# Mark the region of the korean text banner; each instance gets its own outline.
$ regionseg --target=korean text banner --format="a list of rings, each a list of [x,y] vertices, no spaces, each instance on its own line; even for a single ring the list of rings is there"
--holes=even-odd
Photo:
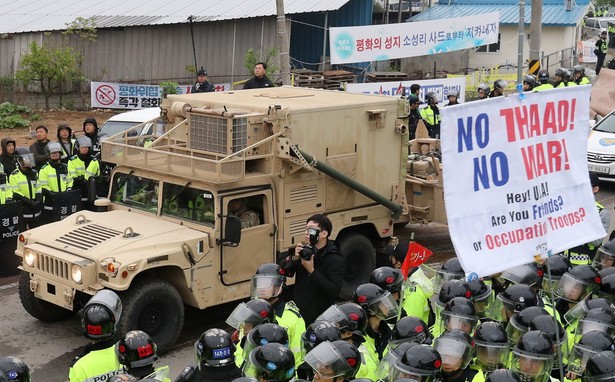
[[[336,64],[374,61],[426,55],[465,49],[498,42],[499,28],[499,12],[441,20],[424,21],[418,22],[351,27],[330,27],[331,64]]]
[[[388,95],[392,96],[399,95],[404,88],[406,96],[410,94],[410,88],[412,84],[419,84],[421,88],[419,98],[424,103],[425,94],[432,92],[436,93],[438,98],[439,103],[445,103],[448,101],[446,97],[450,91],[455,90],[460,94],[459,98],[459,102],[465,102],[466,81],[465,77],[457,77],[455,78],[448,78],[425,80],[402,81],[392,82],[379,82],[369,83],[347,84],[346,87],[347,92],[354,93]]]
[[[535,255],[543,256],[550,250],[555,253],[605,236],[589,181],[586,153],[588,132],[590,85],[527,94],[523,100],[517,94],[442,108],[442,140],[444,195],[450,234],[457,254],[467,274],[476,273],[480,278],[512,267],[533,261]]]

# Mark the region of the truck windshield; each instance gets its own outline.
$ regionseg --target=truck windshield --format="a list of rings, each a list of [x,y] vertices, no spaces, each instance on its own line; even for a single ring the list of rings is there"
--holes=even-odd
[[[183,185],[164,183],[163,187],[162,206],[162,215],[171,216],[185,220],[189,220],[213,226],[215,221],[214,208],[214,198],[211,192]]]
[[[159,181],[157,180],[134,175],[131,173],[127,174],[119,173],[114,176],[112,187],[111,200],[116,203],[141,209],[153,212],[157,212],[158,200],[158,195]]]

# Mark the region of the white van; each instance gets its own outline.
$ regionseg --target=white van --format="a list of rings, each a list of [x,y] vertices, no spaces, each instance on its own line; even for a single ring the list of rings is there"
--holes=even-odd
[[[100,128],[98,134],[100,138],[112,136],[135,126],[147,122],[151,122],[146,124],[140,129],[134,132],[134,135],[142,136],[155,134],[160,132],[158,130],[154,130],[157,126],[162,127],[162,122],[157,120],[160,116],[162,110],[158,107],[149,108],[125,112],[114,116],[108,119]]]

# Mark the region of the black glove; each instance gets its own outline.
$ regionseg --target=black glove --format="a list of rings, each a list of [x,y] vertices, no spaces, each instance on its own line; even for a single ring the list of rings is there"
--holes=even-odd
[[[73,184],[79,186],[85,184],[85,177],[83,176],[78,176],[74,178],[73,179]]]

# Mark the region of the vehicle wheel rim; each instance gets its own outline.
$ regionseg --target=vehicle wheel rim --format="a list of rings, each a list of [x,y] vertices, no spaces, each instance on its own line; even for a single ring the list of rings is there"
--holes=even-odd
[[[153,333],[159,330],[163,322],[164,317],[164,313],[161,307],[157,305],[149,305],[144,309],[139,318],[138,327],[142,330],[148,333]]]

